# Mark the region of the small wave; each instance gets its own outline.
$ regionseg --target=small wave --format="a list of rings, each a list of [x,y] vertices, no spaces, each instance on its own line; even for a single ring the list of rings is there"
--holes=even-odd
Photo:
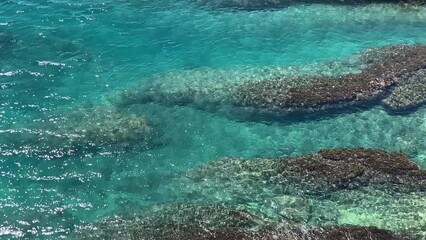
[[[29,71],[28,73],[33,76],[39,77],[37,76],[43,76],[44,74],[39,72],[35,72]]]
[[[39,66],[59,66],[63,67],[67,64],[57,62],[49,61],[37,61]]]
[[[24,232],[20,230],[14,229],[10,227],[0,227],[0,236],[12,235],[13,236],[18,237],[22,237],[24,236]]]
[[[14,76],[23,72],[19,70],[14,70],[16,71],[1,72],[0,71],[0,76],[5,76],[7,77]]]

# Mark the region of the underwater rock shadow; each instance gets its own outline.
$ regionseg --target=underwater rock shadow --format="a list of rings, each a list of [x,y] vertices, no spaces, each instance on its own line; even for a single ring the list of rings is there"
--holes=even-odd
[[[281,116],[278,116],[272,113],[261,113],[258,111],[251,108],[227,108],[216,110],[208,110],[213,113],[217,112],[234,121],[241,122],[258,122],[266,124],[282,123],[283,124],[304,123],[314,121],[319,121],[332,119],[344,115],[348,115],[365,111],[370,110],[374,108],[380,108],[381,101],[377,100],[357,106],[352,106],[342,109],[338,111],[332,110],[328,110],[320,112],[303,114],[297,114]],[[410,110],[405,113],[400,112],[394,114],[405,114],[412,113]],[[207,110],[202,108],[198,108],[202,110]]]
[[[16,42],[16,41],[15,37],[11,34],[7,32],[1,31],[0,32],[0,51],[2,51],[6,52],[10,51],[10,49]]]

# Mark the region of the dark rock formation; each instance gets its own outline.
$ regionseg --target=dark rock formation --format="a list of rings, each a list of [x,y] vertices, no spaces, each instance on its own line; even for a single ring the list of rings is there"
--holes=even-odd
[[[413,184],[421,189],[426,189],[426,171],[422,170],[408,159],[406,155],[399,153],[388,153],[382,150],[362,149],[332,149],[328,150],[322,150],[315,154],[294,158],[280,160],[281,162],[280,170],[285,176],[296,174],[302,180],[316,185],[337,188],[345,188],[352,185],[378,184],[377,183],[389,185],[390,184],[398,186],[401,185],[411,186]]]
[[[418,1],[406,0],[401,1],[393,0],[388,1],[384,0],[298,0],[236,0],[193,0],[199,4],[212,6],[222,8],[234,8],[246,10],[258,10],[274,8],[281,8],[299,4],[314,4],[319,3],[328,4],[351,5],[356,5],[378,3],[395,3],[393,4],[403,3],[417,5],[421,4],[425,4],[425,2],[421,0]]]
[[[291,158],[261,159],[254,160],[226,159],[210,163],[196,168],[171,183],[170,192],[176,194],[176,198],[170,199],[179,204],[165,205],[157,205],[145,210],[135,210],[130,217],[107,219],[102,223],[92,225],[81,229],[77,235],[77,239],[216,239],[291,240],[317,239],[322,240],[395,239],[419,239],[426,234],[424,211],[426,204],[426,171],[420,169],[403,154],[362,148],[358,149],[330,149],[299,157]]]
[[[98,224],[89,229],[83,230],[76,235],[78,239],[138,239],[153,240],[162,239],[166,240],[170,239],[200,240],[204,239],[227,240],[302,240],[307,239],[330,240],[357,240],[361,239],[382,240],[395,240],[403,238],[390,231],[371,227],[349,226],[311,227],[304,227],[295,225],[291,226],[277,226],[260,224],[256,226],[250,224],[251,228],[246,225],[247,221],[252,222],[252,216],[242,211],[232,210],[216,206],[201,206],[194,205],[190,206],[184,206],[185,211],[167,212],[167,216],[164,212],[155,211],[153,216],[148,217],[141,215],[143,217],[126,220],[105,221],[104,223]],[[172,207],[179,209],[180,205]],[[181,216],[184,212],[185,216]]]
[[[312,116],[324,116],[324,113],[339,113],[379,105],[382,99],[387,109],[394,112],[411,109],[421,106],[426,100],[425,88],[426,46],[422,45],[396,45],[369,49],[346,63],[337,64],[341,71],[328,69],[337,74],[325,74],[313,72],[302,74],[302,68],[295,73],[291,68],[285,70],[271,69],[267,71],[248,69],[249,74],[242,74],[240,69],[234,71],[209,70],[205,69],[167,73],[165,75],[153,77],[152,82],[143,82],[142,86],[137,85],[118,94],[113,103],[120,107],[138,103],[156,102],[168,105],[192,105],[199,108],[211,111],[218,111],[227,115],[252,119],[262,117],[286,120],[293,116],[306,118]]]
[[[423,105],[426,101],[426,69],[421,69],[423,70],[419,70],[410,76],[405,76],[401,78],[398,82],[398,84],[388,97],[383,100],[383,105],[389,109],[389,110],[398,112],[402,111],[415,109]]]
[[[151,208],[138,214],[138,217],[132,217],[128,219],[117,219],[111,220],[107,219],[103,223],[92,226],[92,228],[81,232],[78,238],[85,239],[201,239],[208,237],[216,236],[216,232],[221,236],[234,237],[247,235],[244,231],[254,227],[262,226],[263,223],[256,217],[244,211],[237,210],[217,205],[181,205],[158,205]]]
[[[361,149],[330,149],[298,157],[247,160],[235,158],[228,158],[206,164],[191,170],[171,183],[169,189],[176,201],[187,201],[195,203],[223,203],[249,211],[253,215],[261,214],[271,221],[289,224],[325,225],[348,224],[370,226],[395,230],[408,230],[426,234],[426,220],[423,213],[426,206],[426,171],[418,167],[404,155],[399,153],[389,153],[382,150]]]
[[[382,99],[392,92],[389,101],[394,109],[405,108],[409,105],[420,105],[426,98],[421,96],[422,90],[423,77],[421,69],[426,69],[426,46],[407,46],[403,45],[378,48],[367,51],[363,54],[363,59],[368,67],[358,74],[350,74],[337,77],[315,77],[305,80],[272,80],[246,83],[240,86],[235,90],[231,101],[233,105],[243,107],[250,107],[274,114],[279,115],[297,114],[330,110],[336,110],[353,105],[373,104],[377,100]],[[411,99],[410,103],[402,104],[394,103],[401,99]],[[401,88],[406,89],[417,89],[410,91],[402,91]],[[404,81],[405,77],[412,80]],[[395,92],[393,85],[397,85]]]
[[[197,181],[210,178],[243,182],[244,178],[249,178],[252,183],[261,182],[268,184],[288,185],[307,193],[311,191],[318,192],[351,188],[356,188],[373,184],[376,188],[383,184],[385,189],[402,190],[410,189],[414,188],[420,190],[426,189],[426,171],[419,168],[402,153],[389,153],[382,150],[378,150],[358,148],[359,149],[336,149],[322,150],[317,153],[291,158],[264,159],[260,160],[226,159],[214,162],[190,171],[187,176]]]
[[[366,227],[348,226],[324,228],[312,229],[308,230],[285,228],[272,229],[272,228],[258,232],[245,231],[237,228],[233,228],[218,230],[214,230],[194,225],[165,224],[152,225],[149,229],[145,229],[146,226],[139,226],[140,228],[129,233],[123,232],[119,230],[111,231],[100,237],[93,235],[87,238],[80,239],[133,239],[156,240],[160,239],[169,240],[181,239],[190,240],[303,240],[307,239],[318,240],[358,240],[362,239],[377,240],[395,240],[410,239],[407,237],[402,237],[387,230],[380,229],[373,227]],[[125,229],[127,227],[121,226]],[[416,240],[412,238],[411,240]]]
[[[309,80],[305,83],[297,86],[289,86],[288,81],[265,81],[243,85],[236,90],[232,99],[232,104],[239,107],[251,107],[255,108],[278,115],[283,115],[309,113],[327,110],[335,110],[352,105],[368,103],[376,100],[382,98],[388,89],[395,84],[395,79],[387,77],[387,78],[378,79],[375,74],[366,71],[359,74],[352,74],[339,77],[317,77]]]

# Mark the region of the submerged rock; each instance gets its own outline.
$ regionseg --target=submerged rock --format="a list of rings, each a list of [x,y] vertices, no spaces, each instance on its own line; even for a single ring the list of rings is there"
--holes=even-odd
[[[253,221],[255,217],[241,210],[232,210],[222,207],[214,206],[188,205],[184,206],[180,205],[176,205],[164,212],[155,210],[147,215],[141,215],[141,218],[136,218],[124,220],[106,221],[100,224],[94,225],[79,232],[76,236],[77,239],[180,239],[191,240],[212,239],[235,240],[239,239],[266,240],[294,240],[313,239],[334,240],[338,239],[353,240],[365,239],[384,240],[395,240],[404,238],[390,231],[371,227],[347,226],[349,225],[322,227],[290,225],[284,226],[268,225],[264,222],[260,223]],[[178,210],[168,212],[168,210]]]
[[[12,148],[29,148],[26,154],[49,158],[61,157],[78,153],[91,153],[101,149],[110,148],[111,151],[123,150],[132,148],[145,149],[152,147],[154,144],[156,133],[152,124],[143,115],[125,111],[121,111],[113,107],[101,104],[101,105],[88,104],[86,105],[80,105],[64,110],[60,110],[45,118],[39,119],[30,124],[15,129],[8,137],[8,142],[13,145]]]
[[[77,239],[194,239],[205,236],[209,232],[220,232],[224,229],[240,229],[241,233],[246,230],[264,225],[260,219],[244,211],[233,209],[218,205],[196,205],[174,204],[172,205],[157,205],[147,210],[137,214],[138,217],[123,218],[117,219],[107,219],[102,223],[91,226],[77,234]]]
[[[227,115],[252,119],[258,117],[271,117],[283,120],[290,116],[307,117],[323,112],[334,113],[377,105],[384,99],[383,103],[389,106],[389,110],[402,110],[412,106],[420,106],[425,100],[423,77],[426,66],[426,45],[396,45],[369,49],[361,54],[340,63],[328,64],[327,67],[311,66],[314,70],[306,71],[306,66],[283,68],[246,69],[245,74],[238,71],[226,70],[210,70],[204,69],[187,71],[173,72],[155,77],[141,86],[136,85],[118,94],[113,101],[119,105],[126,105],[155,102],[171,105],[185,105],[189,104],[202,109],[221,112]]]
[[[198,4],[214,6],[214,7],[229,8],[236,8],[250,10],[270,8],[285,7],[296,3],[295,1],[291,0],[195,0]]]
[[[391,93],[391,99],[410,98],[412,103],[417,105],[423,102],[426,97],[420,96],[421,89],[419,86],[421,69],[426,68],[426,46],[410,46],[400,45],[371,49],[363,53],[362,59],[368,65],[361,73],[344,75],[337,77],[313,77],[305,81],[293,80],[291,84],[284,80],[262,81],[254,83],[247,83],[240,86],[233,92],[232,105],[244,107],[251,107],[280,116],[329,110],[336,110],[353,105],[361,106],[365,103],[369,105],[374,104],[376,100],[382,99]],[[418,89],[409,92],[401,90],[401,86]],[[393,104],[393,109],[405,108],[404,104]],[[413,75],[412,81],[403,80]],[[396,85],[396,90],[392,87]]]
[[[426,236],[426,216],[424,212],[426,205],[426,171],[419,168],[403,154],[362,148],[358,149],[328,149],[300,157],[249,160],[235,159],[226,159],[210,163],[191,170],[183,176],[172,181],[169,190],[176,196],[171,199],[174,204],[155,205],[145,209],[134,209],[131,215],[106,219],[102,222],[80,227],[73,238],[80,239],[208,239],[299,240],[310,239],[333,240],[337,239],[416,240]]]
[[[66,120],[58,125],[58,133],[66,138],[70,145],[84,145],[99,146],[113,144],[129,145],[136,144],[140,145],[140,146],[149,144],[155,133],[153,127],[146,117],[134,113],[117,110],[118,109],[102,106],[89,106],[87,107],[80,107],[74,110],[69,114],[65,116]]]
[[[123,226],[115,230],[111,230],[99,235],[95,233],[86,237],[82,237],[77,239],[134,239],[155,240],[159,239],[170,240],[174,239],[197,240],[275,240],[303,240],[307,239],[320,240],[358,240],[362,239],[377,240],[400,240],[404,239],[409,240],[413,240],[417,239],[399,236],[391,231],[380,229],[373,227],[366,227],[348,226],[310,229],[298,228],[281,228],[275,229],[271,228],[258,232],[246,231],[236,228],[214,230],[194,225],[165,224],[165,223],[152,226],[150,231],[147,225],[138,226],[134,229]],[[120,230],[125,228],[127,231]]]
[[[201,108],[210,108],[213,106],[217,106],[229,104],[229,99],[236,87],[247,82],[255,82],[281,78],[285,76],[289,79],[302,78],[306,78],[310,76],[321,76],[340,75],[348,73],[359,72],[362,62],[359,57],[353,58],[337,62],[329,62],[322,64],[313,64],[306,66],[294,66],[282,67],[278,66],[264,67],[237,67],[226,69],[221,69],[203,68],[187,70],[177,70],[161,74],[156,74],[147,79],[113,95],[112,100],[115,104],[122,105],[140,104],[150,102],[157,102],[170,105],[183,105],[192,104]]]
[[[421,169],[411,161],[403,153],[389,153],[382,150],[365,149],[360,148],[358,149],[336,149],[322,150],[317,153],[298,157],[254,160],[232,159],[231,158],[218,161],[200,167],[188,172],[187,176],[197,181],[208,178],[214,178],[222,181],[228,179],[235,181],[250,179],[255,182],[263,182],[266,184],[273,184],[290,183],[306,193],[310,191],[319,192],[324,191],[339,190],[364,187],[370,185],[378,186],[384,184],[386,189],[400,190],[411,189],[426,190],[426,171]]]
[[[279,168],[282,175],[287,176],[296,174],[298,178],[308,183],[312,183],[317,186],[338,189],[363,186],[370,184],[396,185],[391,188],[398,188],[403,186],[419,188],[423,190],[426,189],[426,171],[422,170],[408,159],[406,155],[399,153],[388,153],[382,150],[360,149],[331,149],[329,150],[321,150],[316,154],[303,156],[298,158],[284,159],[280,160],[282,164]]]
[[[400,153],[389,153],[382,150],[361,149],[330,149],[299,157],[249,160],[230,158],[212,162],[189,171],[183,176],[170,184],[169,189],[176,201],[187,201],[195,203],[224,203],[247,211],[254,215],[260,214],[270,220],[288,224],[328,225],[347,224],[369,226],[401,231],[408,230],[426,235],[426,216],[423,210],[426,206],[426,171],[418,167],[404,155]]]
[[[389,96],[383,100],[385,106],[392,111],[401,111],[415,109],[423,105],[426,101],[426,69],[421,69],[416,72],[412,75],[403,77],[399,82],[397,87],[393,90]]]
[[[394,4],[404,3],[416,5],[425,4],[422,0],[418,1],[402,0],[404,1],[390,0],[391,1],[383,0],[194,0],[197,4],[208,5],[221,8],[233,8],[249,10],[258,10],[272,8],[278,8],[287,7],[292,5],[305,4],[313,4],[322,3],[329,4],[352,5],[368,4],[377,3],[396,3]]]
[[[391,86],[395,84],[395,79],[388,77],[378,79],[375,74],[369,71],[365,71],[358,74],[353,74],[337,77],[315,77],[309,80],[304,83],[293,86],[286,81],[279,80],[269,81],[263,81],[255,83],[249,83],[238,87],[235,91],[232,98],[232,105],[240,107],[250,107],[258,109],[262,112],[282,116],[294,114],[310,113],[327,110],[335,110],[352,105],[372,102],[383,97],[386,92]]]

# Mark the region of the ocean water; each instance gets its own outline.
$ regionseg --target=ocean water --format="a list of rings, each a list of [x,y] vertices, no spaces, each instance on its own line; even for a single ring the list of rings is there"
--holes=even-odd
[[[204,7],[185,0],[130,1],[122,0],[93,1],[47,0],[28,1],[2,0],[0,6],[0,236],[5,239],[24,237],[40,239],[55,239],[67,236],[80,225],[98,221],[105,217],[131,212],[135,208],[170,201],[167,186],[175,176],[193,167],[227,156],[254,158],[258,157],[293,156],[314,152],[324,148],[345,147],[379,148],[407,153],[421,167],[426,167],[426,107],[404,115],[392,115],[379,107],[307,121],[283,122],[268,121],[256,122],[235,120],[222,115],[185,106],[168,106],[152,103],[133,106],[128,110],[145,115],[158,130],[157,144],[151,149],[123,149],[108,145],[99,151],[65,154],[58,154],[54,147],[43,154],[31,154],[40,148],[49,149],[42,139],[29,143],[22,140],[21,129],[31,129],[33,125],[47,126],[51,115],[88,102],[101,105],[106,97],[135,83],[147,80],[153,75],[182,70],[211,69],[229,69],[241,67],[259,68],[270,66],[310,66],[318,63],[346,58],[370,47],[394,44],[426,44],[426,8],[395,5],[337,6],[323,5],[299,5],[281,9],[250,11]]]

